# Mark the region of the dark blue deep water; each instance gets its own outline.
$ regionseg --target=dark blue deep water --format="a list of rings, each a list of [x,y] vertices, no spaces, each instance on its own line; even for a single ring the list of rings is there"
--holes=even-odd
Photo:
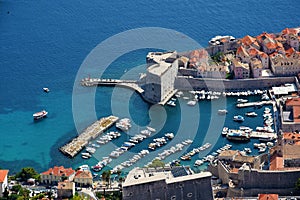
[[[283,1],[253,0],[245,1],[231,0],[223,1],[219,0],[209,1],[167,0],[132,1],[74,0],[57,1],[1,0],[0,5],[0,159],[0,168],[8,168],[13,172],[25,166],[34,166],[39,172],[55,165],[76,166],[85,163],[79,156],[73,159],[66,158],[58,151],[58,147],[77,135],[72,110],[72,92],[76,74],[87,55],[100,43],[111,36],[131,29],[147,27],[160,27],[174,30],[180,32],[193,39],[203,46],[207,46],[207,41],[216,35],[232,35],[238,38],[247,34],[256,35],[264,31],[271,32],[279,32],[286,27],[294,27],[299,26],[300,16],[300,4],[299,0]],[[195,138],[192,146],[200,146],[204,140],[217,142],[215,148],[222,146],[227,142],[222,138],[205,138],[206,135],[219,133],[224,124],[217,114],[213,111],[212,107],[223,108],[225,104],[231,111],[226,120],[225,124],[232,127],[238,125],[232,122],[232,116],[238,113],[242,114],[248,110],[236,110],[233,103],[236,99],[228,98],[215,103],[201,102],[199,108],[201,114],[195,114],[195,108],[188,107],[185,103],[175,108],[161,108],[153,107],[142,100],[140,96],[125,89],[117,89],[105,87],[96,89],[95,106],[97,117],[113,114],[123,117],[130,117],[135,124],[129,134],[133,134],[151,122],[163,129],[156,135],[161,135],[168,131],[178,132],[178,141],[186,136]],[[108,77],[119,78],[127,71],[145,63],[145,56],[150,49],[142,49],[129,52],[114,60],[104,73]],[[35,124],[32,119],[32,113],[39,111],[45,109],[50,112],[48,118]],[[245,120],[244,125],[255,126],[261,123],[261,117],[253,120]],[[92,123],[93,119],[87,117],[80,122],[80,126],[84,127]],[[109,147],[102,147],[98,153],[100,158],[110,151]],[[47,94],[42,91],[42,87],[49,87],[51,92]],[[124,115],[120,110],[126,108],[131,116]],[[97,158],[93,158],[87,162],[94,165]],[[137,151],[147,146],[142,145],[131,151]],[[142,165],[152,158],[148,158],[136,165]],[[122,142],[115,141],[117,146]],[[138,73],[130,76],[138,77]],[[196,127],[196,131],[189,128]],[[238,144],[239,148],[245,147]],[[117,96],[112,97],[112,93]]]

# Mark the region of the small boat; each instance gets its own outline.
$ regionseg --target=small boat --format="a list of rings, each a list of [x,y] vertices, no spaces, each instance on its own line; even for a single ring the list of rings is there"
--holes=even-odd
[[[197,166],[201,166],[204,162],[201,160],[196,160],[194,165]]]
[[[150,131],[152,132],[156,132],[156,129],[149,126],[145,127]]]
[[[169,139],[173,139],[174,137],[174,133],[166,133],[165,136]]]
[[[240,115],[235,115],[237,116],[234,116],[233,120],[237,122],[243,122],[244,121],[244,117]]]
[[[228,127],[223,127],[222,134],[224,136],[226,136],[228,132]]]
[[[245,115],[249,117],[256,117],[258,114],[254,112],[247,112]]]
[[[43,91],[47,93],[50,92],[49,88],[45,87],[44,86]]]
[[[252,152],[250,148],[244,148],[244,151],[248,154],[250,154]]]
[[[39,112],[33,114],[34,120],[38,120],[46,117],[48,113],[47,111],[43,110]]]
[[[191,160],[191,156],[189,155],[183,155],[185,156],[181,156],[181,160]]]
[[[171,100],[167,102],[167,105],[175,107],[176,105],[177,104],[173,101]]]
[[[247,103],[249,101],[246,99],[237,99],[237,103]]]
[[[191,100],[187,102],[187,105],[191,106],[195,106],[197,102],[198,101],[192,100]]]
[[[218,110],[218,112],[219,115],[224,115],[228,113],[229,112],[225,109],[222,109]]]

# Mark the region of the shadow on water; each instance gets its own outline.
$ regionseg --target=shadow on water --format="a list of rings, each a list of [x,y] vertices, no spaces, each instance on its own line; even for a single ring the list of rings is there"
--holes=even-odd
[[[32,167],[38,172],[42,172],[44,170],[39,163],[38,163],[33,160],[24,160],[6,161],[0,160],[0,168],[5,169],[9,169],[9,173],[10,175],[19,172],[22,168],[27,167]]]

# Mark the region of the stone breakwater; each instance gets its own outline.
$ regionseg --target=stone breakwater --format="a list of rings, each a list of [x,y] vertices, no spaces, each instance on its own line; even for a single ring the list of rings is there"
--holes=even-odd
[[[110,117],[105,117],[95,122],[88,127],[80,134],[75,138],[71,140],[71,141],[60,148],[60,151],[66,155],[73,158],[75,156],[89,143],[89,141],[94,139],[114,124],[119,118],[115,116],[108,116]]]

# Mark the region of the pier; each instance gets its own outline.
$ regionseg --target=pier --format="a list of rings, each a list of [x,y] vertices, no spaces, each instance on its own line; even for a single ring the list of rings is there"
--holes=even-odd
[[[134,90],[141,94],[145,91],[138,85],[138,84],[136,80],[126,80],[112,79],[108,79],[90,78],[85,78],[81,80],[81,85],[84,86],[89,87],[102,85],[113,86],[117,86],[129,88]]]
[[[75,138],[68,143],[61,147],[59,150],[66,155],[73,158],[75,156],[89,143],[89,141],[94,139],[114,124],[119,118],[115,116],[108,116],[110,117],[105,117],[95,122],[88,127],[80,134]]]
[[[269,105],[275,103],[272,101],[261,101],[259,102],[255,102],[239,103],[237,104],[236,107],[241,108],[254,106],[258,106]]]

